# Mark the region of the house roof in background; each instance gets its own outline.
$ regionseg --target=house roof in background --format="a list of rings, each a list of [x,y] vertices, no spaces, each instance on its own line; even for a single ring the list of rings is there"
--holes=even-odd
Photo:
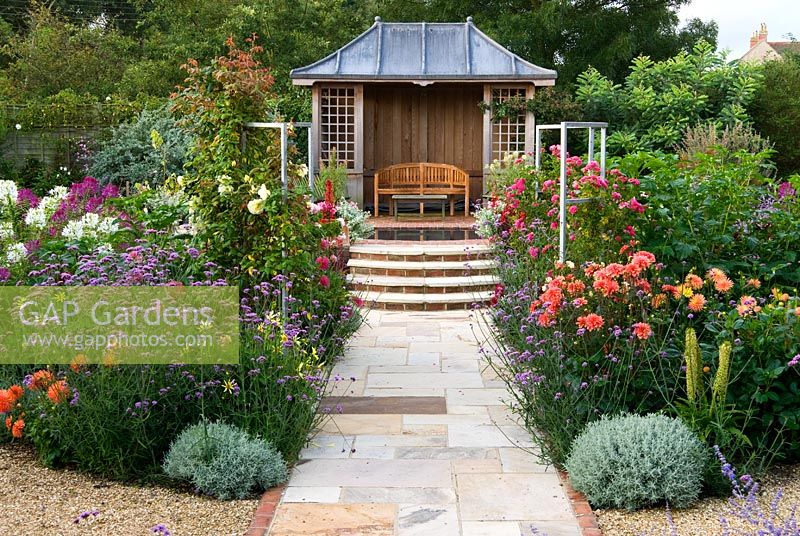
[[[800,54],[800,42],[796,41],[784,41],[782,42],[768,42],[768,45],[773,48],[776,52],[782,55],[788,53],[795,53]]]
[[[292,70],[290,74],[295,84],[307,85],[319,80],[332,81],[492,81],[518,81],[551,85],[557,76],[556,71],[534,65],[504,48],[478,29],[469,17],[465,23],[387,23],[376,17],[375,22],[368,30],[332,54],[310,65]]]

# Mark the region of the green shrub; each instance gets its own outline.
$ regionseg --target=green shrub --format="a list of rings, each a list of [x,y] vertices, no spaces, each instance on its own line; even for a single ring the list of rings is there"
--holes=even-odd
[[[350,201],[343,201],[338,202],[336,209],[338,216],[345,220],[348,230],[350,241],[353,242],[370,237],[374,232],[374,226],[369,222],[370,214],[360,209],[357,204]]]
[[[611,122],[611,135],[608,139],[609,149],[613,151],[628,152],[640,149],[669,149],[681,142],[686,127],[709,121],[723,126],[750,121],[746,108],[753,100],[760,78],[757,68],[747,63],[728,63],[723,54],[715,52],[715,47],[704,41],[699,41],[690,53],[684,52],[663,61],[655,61],[643,55],[635,59],[623,85],[616,84],[592,67],[588,69],[577,78],[576,101],[583,106],[584,116],[592,120],[602,120]]]
[[[681,421],[659,414],[627,415],[603,419],[589,424],[575,440],[566,464],[573,487],[585,494],[593,505],[599,507],[622,507],[632,510],[657,504],[665,501],[671,506],[684,507],[696,500],[701,489],[707,450]]]
[[[268,441],[253,438],[242,430],[224,423],[201,423],[186,428],[172,444],[164,462],[164,471],[172,478],[189,481],[203,492],[224,500],[233,498],[241,499],[285,481],[287,477],[287,466],[280,454]]]
[[[800,144],[796,143],[800,135],[800,96],[796,90],[800,82],[800,55],[790,54],[780,60],[770,61],[763,65],[764,82],[760,87],[751,106],[751,111],[756,128],[773,143],[776,150],[774,158],[779,174],[784,176],[800,172]]]
[[[143,182],[152,185],[159,185],[171,174],[181,174],[191,138],[188,133],[177,125],[174,119],[166,108],[155,110],[146,110],[141,112],[135,120],[121,125],[113,129],[111,138],[102,145],[92,158],[89,174],[106,183],[123,184],[127,181],[134,183]]]
[[[346,166],[338,160],[336,152],[332,151],[327,162],[322,162],[321,168],[318,176],[314,184],[314,196],[317,200],[321,200],[325,198],[326,184],[329,179],[331,181],[335,200],[343,199],[347,197],[347,173]]]

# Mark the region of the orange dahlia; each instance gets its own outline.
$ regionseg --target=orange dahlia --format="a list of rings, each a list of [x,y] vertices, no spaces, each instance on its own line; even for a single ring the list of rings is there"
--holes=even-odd
[[[632,325],[634,335],[639,339],[642,340],[648,339],[653,333],[651,326],[647,323],[643,322],[639,322]]]
[[[714,286],[717,291],[723,293],[727,293],[733,286],[733,281],[726,276],[724,276],[714,281]]]
[[[589,331],[593,331],[599,329],[603,326],[604,322],[603,317],[595,313],[590,313],[590,314],[578,317],[577,322],[578,327],[585,329]]]
[[[694,290],[697,290],[703,287],[703,280],[698,275],[694,274],[688,274],[685,278],[684,283],[690,287]]]
[[[48,398],[55,404],[65,401],[69,391],[69,388],[64,380],[60,380],[50,385],[48,389],[47,394]]]
[[[8,390],[14,404],[16,402],[24,395],[24,388],[19,385],[12,385]]]
[[[52,373],[49,370],[43,369],[35,372],[32,376],[31,383],[29,387],[31,390],[37,390],[42,389],[49,386],[54,380]]]
[[[11,395],[8,390],[0,390],[0,414],[8,413],[13,408],[13,403]]]
[[[11,428],[12,436],[15,438],[20,438],[23,436],[23,432],[25,425],[24,420],[18,418],[13,424]]]
[[[703,310],[706,304],[706,298],[701,294],[694,294],[689,300],[688,307],[691,311],[695,312],[699,312]]]

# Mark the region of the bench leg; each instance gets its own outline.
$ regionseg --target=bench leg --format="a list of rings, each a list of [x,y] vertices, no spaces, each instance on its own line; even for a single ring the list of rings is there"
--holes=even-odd
[[[465,203],[464,212],[465,216],[469,216],[470,212],[470,205],[469,207],[470,201],[468,193],[466,196],[465,194]]]
[[[454,197],[450,196],[449,200],[450,210],[450,216],[454,216]],[[443,209],[444,211],[444,207],[443,205]]]
[[[443,222],[445,219],[445,207],[446,203],[447,202],[443,201],[441,203],[441,216]]]
[[[419,208],[420,214],[422,217],[424,214],[424,202],[420,202],[419,204]]]

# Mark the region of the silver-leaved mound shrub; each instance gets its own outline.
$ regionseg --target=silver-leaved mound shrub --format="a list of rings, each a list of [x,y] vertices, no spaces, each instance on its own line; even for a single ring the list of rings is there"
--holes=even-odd
[[[286,464],[281,455],[268,441],[252,437],[240,428],[222,423],[205,423],[201,422],[186,428],[173,442],[165,458],[163,466],[166,474],[175,479],[187,481],[203,492],[223,500],[246,498],[259,491],[267,489],[286,480],[288,473]]]
[[[574,489],[584,493],[593,506],[624,508],[631,510],[664,503],[677,507],[685,507],[697,499],[701,490],[704,468],[708,452],[704,446],[680,420],[659,414],[643,415],[625,415],[602,419],[592,423],[575,439],[565,466]]]

